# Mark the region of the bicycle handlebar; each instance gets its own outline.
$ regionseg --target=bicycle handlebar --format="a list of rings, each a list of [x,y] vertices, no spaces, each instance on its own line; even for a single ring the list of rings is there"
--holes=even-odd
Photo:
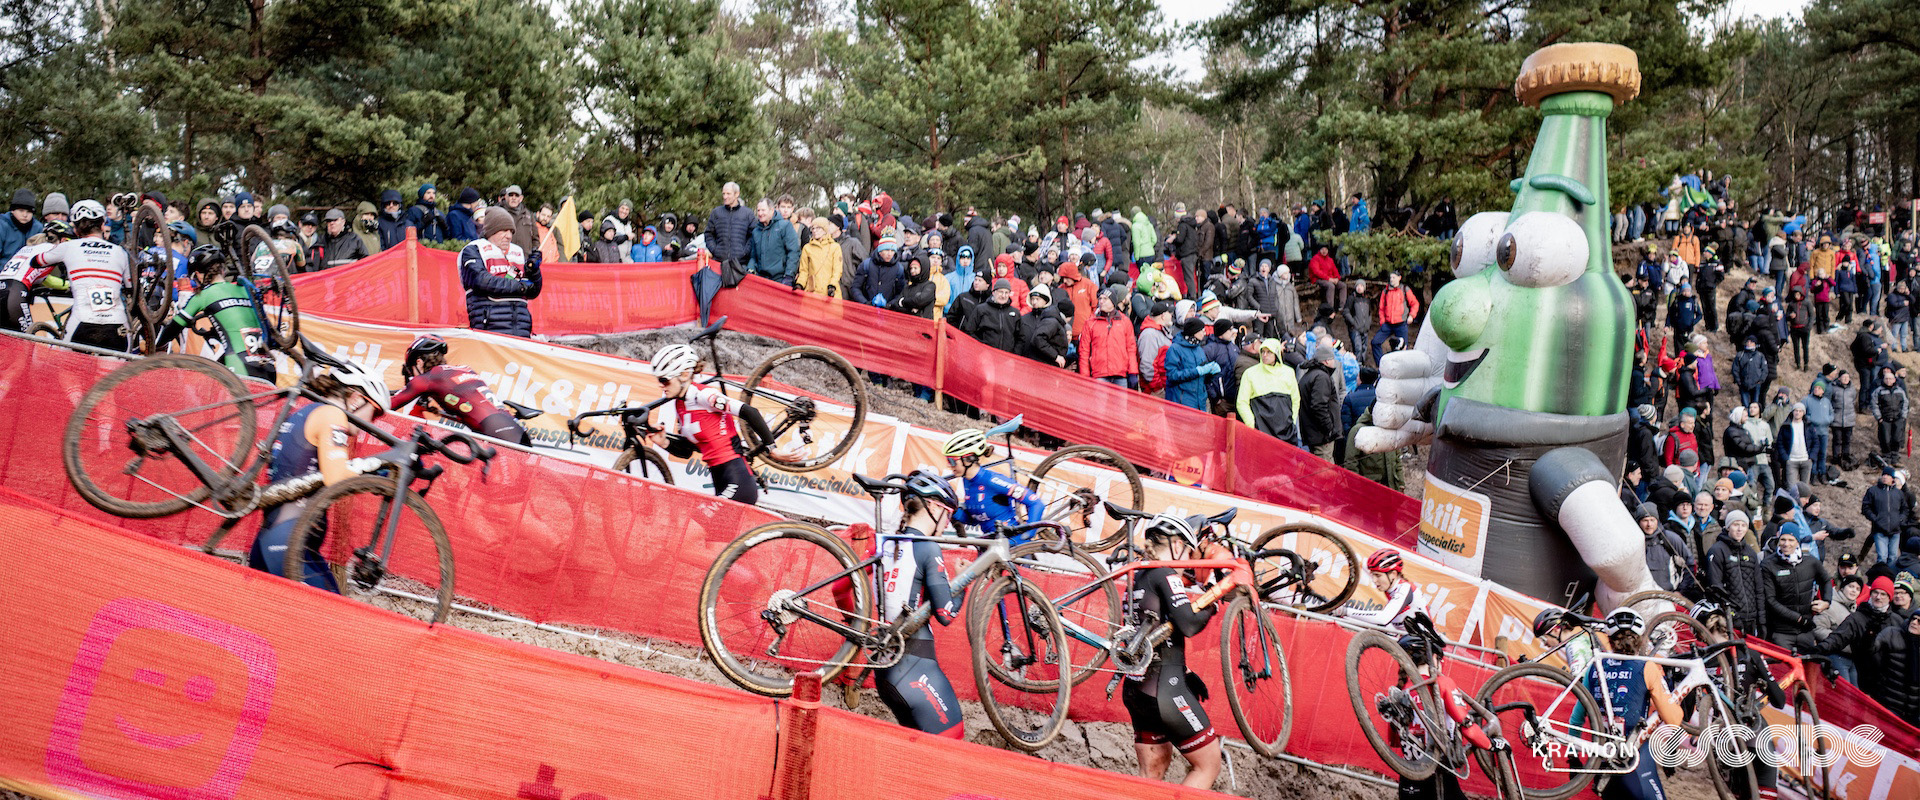
[[[476,460],[488,461],[497,455],[497,450],[478,441],[468,434],[455,431],[437,439],[423,429],[416,429],[416,436],[425,451],[438,453],[457,463],[469,464]],[[464,452],[454,449],[454,444],[463,445]]]
[[[579,430],[579,423],[588,418],[603,416],[633,414],[646,414],[673,399],[664,396],[641,406],[627,406],[582,412],[570,418],[567,423],[569,431],[575,436],[581,436],[585,435]]]

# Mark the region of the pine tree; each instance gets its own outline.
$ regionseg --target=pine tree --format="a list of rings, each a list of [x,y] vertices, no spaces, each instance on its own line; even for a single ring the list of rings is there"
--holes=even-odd
[[[582,209],[610,207],[621,198],[634,200],[637,214],[648,219],[666,211],[703,213],[717,203],[723,183],[738,182],[749,201],[770,186],[775,154],[769,127],[754,107],[755,83],[749,67],[726,57],[714,29],[718,7],[715,0],[581,0],[572,7],[571,35],[579,43],[584,90],[580,115],[587,129],[574,177]]]

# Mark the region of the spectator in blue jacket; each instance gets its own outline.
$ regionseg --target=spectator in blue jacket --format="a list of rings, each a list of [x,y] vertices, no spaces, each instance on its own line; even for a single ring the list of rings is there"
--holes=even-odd
[[[658,263],[664,261],[663,249],[659,239],[659,234],[655,226],[649,225],[644,227],[640,235],[631,248],[631,259],[633,263]]]
[[[890,235],[881,238],[867,259],[860,264],[852,288],[852,299],[856,302],[884,308],[901,295],[905,287],[905,275],[902,267],[897,261],[899,243]]]
[[[26,243],[27,239],[40,233],[42,228],[42,222],[35,217],[36,195],[31,189],[22,188],[16,190],[11,199],[8,218],[0,223],[0,263],[6,262]]]
[[[381,249],[385,251],[405,241],[405,231],[408,226],[402,210],[402,195],[398,190],[388,189],[382,192],[380,199],[380,211],[377,221]]]
[[[446,215],[448,238],[458,241],[469,241],[480,237],[475,217],[481,197],[480,193],[474,187],[467,187],[458,195],[454,204]]]
[[[731,262],[744,267],[750,256],[752,232],[756,224],[755,212],[747,209],[740,201],[740,189],[737,183],[729,182],[723,186],[723,204],[714,208],[710,213],[704,236],[704,244],[713,259],[723,264]]]
[[[432,183],[425,183],[418,189],[415,203],[408,208],[405,217],[407,225],[416,229],[420,239],[433,242],[445,241],[448,237],[448,227],[437,205],[437,189]]]
[[[775,213],[773,203],[762,197],[755,208],[756,223],[751,232],[747,263],[749,272],[787,286],[794,286],[801,245],[793,225]]]
[[[1165,396],[1168,401],[1206,412],[1208,399],[1207,377],[1221,373],[1222,367],[1207,354],[1203,339],[1207,328],[1206,319],[1196,314],[1188,317],[1182,325],[1181,335],[1172,342],[1165,354],[1164,363],[1166,374]]]

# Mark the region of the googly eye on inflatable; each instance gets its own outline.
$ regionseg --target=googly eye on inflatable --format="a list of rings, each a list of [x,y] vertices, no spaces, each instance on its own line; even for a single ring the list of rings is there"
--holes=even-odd
[[[1589,251],[1587,236],[1579,224],[1562,214],[1547,212],[1529,212],[1513,221],[1495,246],[1495,259],[1511,283],[1521,286],[1539,288],[1565,285],[1580,277],[1586,269]]]
[[[1507,226],[1510,214],[1506,212],[1484,212],[1473,215],[1462,225],[1454,237],[1451,258],[1453,271],[1457,279],[1468,277],[1495,263],[1495,248]]]

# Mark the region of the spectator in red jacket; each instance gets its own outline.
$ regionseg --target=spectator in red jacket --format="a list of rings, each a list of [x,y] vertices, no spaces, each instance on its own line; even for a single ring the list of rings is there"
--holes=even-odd
[[[1323,289],[1323,308],[1338,309],[1342,307],[1346,299],[1346,287],[1342,281],[1337,264],[1330,256],[1327,247],[1321,246],[1310,259],[1309,272],[1311,279]]]
[[[1030,309],[1027,296],[1029,291],[1028,283],[1017,276],[1016,260],[1011,254],[1004,254],[995,260],[995,276],[997,280],[1004,280],[1008,282],[1012,292],[1011,299],[1012,304],[1022,315]]]
[[[1097,311],[1088,319],[1078,337],[1079,369],[1081,373],[1115,385],[1130,387],[1138,386],[1138,366],[1135,335],[1130,319],[1120,310],[1129,299],[1125,286],[1115,286],[1099,295]]]
[[[1698,465],[1699,447],[1695,431],[1697,411],[1691,407],[1682,408],[1677,424],[1669,430],[1663,450],[1663,466],[1680,465],[1698,474],[1696,469],[1681,462],[1683,454],[1692,453],[1694,464]]]
[[[1378,297],[1376,311],[1376,322],[1379,326],[1370,343],[1373,361],[1377,364],[1382,354],[1382,344],[1391,337],[1397,337],[1402,343],[1409,340],[1409,323],[1418,315],[1421,305],[1418,296],[1410,288],[1403,286],[1400,272],[1391,272],[1388,276],[1388,286]]]

